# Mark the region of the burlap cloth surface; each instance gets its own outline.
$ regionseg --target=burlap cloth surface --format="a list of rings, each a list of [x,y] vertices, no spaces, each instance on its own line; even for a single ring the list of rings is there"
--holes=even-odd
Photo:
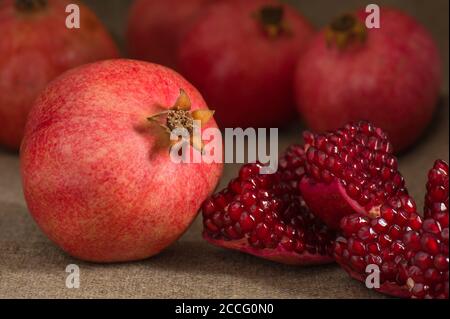
[[[155,298],[381,298],[380,294],[367,289],[361,284],[352,280],[336,265],[303,268],[280,265],[236,252],[228,251],[213,247],[201,239],[201,220],[197,220],[182,238],[160,255],[145,261],[121,264],[103,265],[80,262],[63,253],[40,232],[28,212],[23,198],[20,179],[18,155],[0,150],[0,298]],[[406,178],[411,193],[422,207],[426,177],[426,172],[436,158],[449,159],[448,71],[446,73],[442,101],[435,120],[420,143],[400,158],[400,167]],[[429,27],[439,41],[447,70],[448,66],[448,0],[430,2],[401,0],[379,2],[396,5],[404,8],[416,16]],[[88,1],[108,25],[121,43],[124,17],[128,1]],[[336,13],[364,3],[360,1],[321,1],[304,1],[299,4],[303,11],[320,25]],[[73,262],[80,267],[81,285],[79,289],[67,289],[65,283],[67,274],[64,268]],[[281,132],[280,150],[289,144],[299,140],[301,128],[295,125]],[[228,165],[220,186],[225,185],[238,169],[237,165]]]

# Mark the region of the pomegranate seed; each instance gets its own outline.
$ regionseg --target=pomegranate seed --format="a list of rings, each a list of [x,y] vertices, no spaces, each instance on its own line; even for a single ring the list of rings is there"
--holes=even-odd
[[[202,206],[202,210],[205,217],[210,217],[214,212],[215,214],[216,209],[213,201],[209,199],[204,202]]]
[[[438,254],[435,258],[434,261],[434,265],[437,269],[441,271],[448,270],[449,268],[449,257],[442,254]]]
[[[240,220],[240,216],[242,215],[243,211],[242,205],[238,202],[232,202],[228,207],[228,213],[231,219],[236,222]]]
[[[430,254],[434,255],[440,252],[440,244],[438,240],[436,239],[434,235],[427,233],[425,233],[421,238],[422,249],[426,252]]]
[[[423,226],[424,231],[437,235],[439,235],[440,234],[442,230],[440,225],[436,220],[432,219],[428,219],[424,221]]]
[[[351,252],[359,256],[363,256],[365,254],[366,250],[365,246],[364,245],[361,241],[351,239],[351,243],[349,240],[349,244],[350,250]]]
[[[240,224],[241,230],[245,233],[246,233],[252,230],[255,224],[255,220],[253,216],[249,215],[249,214],[244,212],[241,216],[240,219],[239,226]]]

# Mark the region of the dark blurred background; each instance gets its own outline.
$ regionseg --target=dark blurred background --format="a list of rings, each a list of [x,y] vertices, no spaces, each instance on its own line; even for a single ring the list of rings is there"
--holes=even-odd
[[[375,3],[381,6],[387,5],[399,8],[407,12],[416,18],[427,27],[437,41],[440,47],[445,69],[444,76],[444,92],[448,94],[449,75],[448,77],[449,45],[449,0],[434,0],[430,1],[422,0],[381,0],[374,2],[359,0],[286,0],[284,1],[295,6],[319,28],[330,22],[332,18],[341,13],[365,6],[371,3]],[[123,49],[124,37],[124,32],[126,24],[128,9],[133,0],[82,0],[87,4],[94,9],[113,34],[116,40]]]

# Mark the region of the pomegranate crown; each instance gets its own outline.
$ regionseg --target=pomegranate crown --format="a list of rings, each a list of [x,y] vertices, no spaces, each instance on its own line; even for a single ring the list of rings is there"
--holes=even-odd
[[[173,130],[178,129],[186,129],[190,135],[190,144],[199,151],[203,151],[204,146],[202,141],[194,138],[194,129],[195,121],[199,121],[201,126],[202,126],[209,122],[213,117],[214,111],[206,109],[200,109],[191,111],[192,104],[190,99],[184,89],[180,89],[180,93],[174,105],[170,108],[148,117],[147,120],[151,122],[155,122],[170,135]]]
[[[325,31],[325,35],[328,47],[334,45],[341,50],[345,49],[349,47],[353,44],[360,44],[365,42],[367,37],[367,31],[365,26],[358,18],[355,14],[351,13],[345,13],[335,18]]]
[[[269,38],[275,38],[279,36],[283,33],[288,33],[289,29],[287,26],[285,16],[285,11],[283,5],[267,5],[260,8],[258,12],[255,15],[255,17],[263,27],[264,31]]]

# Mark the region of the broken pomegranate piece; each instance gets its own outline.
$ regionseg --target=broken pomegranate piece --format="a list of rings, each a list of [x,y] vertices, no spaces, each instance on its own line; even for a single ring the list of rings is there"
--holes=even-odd
[[[323,134],[315,134],[308,132],[304,133],[306,156],[306,174],[300,183],[300,191],[310,209],[331,228],[338,229],[341,219],[345,216],[356,213],[366,216],[376,217],[380,215],[380,207],[388,198],[407,194],[403,177],[397,170],[398,164],[387,136],[382,130],[367,122],[360,122],[354,124],[350,124],[341,129]]]
[[[260,164],[249,164],[242,167],[238,177],[230,181],[228,187],[205,201],[202,208],[204,228],[203,236],[209,242],[217,246],[240,251],[273,261],[287,264],[302,265],[321,264],[333,262],[331,254],[335,234],[330,230],[310,212],[299,192],[298,183],[304,174],[305,152],[303,146],[291,146],[280,160],[278,172],[271,175],[259,174]]]
[[[449,276],[448,223],[449,219],[448,204],[449,191],[448,164],[442,161],[437,161],[434,167],[430,172],[427,187],[425,218],[420,217],[416,211],[414,201],[407,195],[395,196],[388,200],[380,209],[380,216],[375,218],[354,214],[343,218],[341,222],[342,236],[337,239],[335,244],[334,253],[336,260],[353,278],[364,282],[367,278],[366,267],[370,265],[378,265],[380,273],[380,287],[375,289],[380,292],[399,297],[448,299]]]

